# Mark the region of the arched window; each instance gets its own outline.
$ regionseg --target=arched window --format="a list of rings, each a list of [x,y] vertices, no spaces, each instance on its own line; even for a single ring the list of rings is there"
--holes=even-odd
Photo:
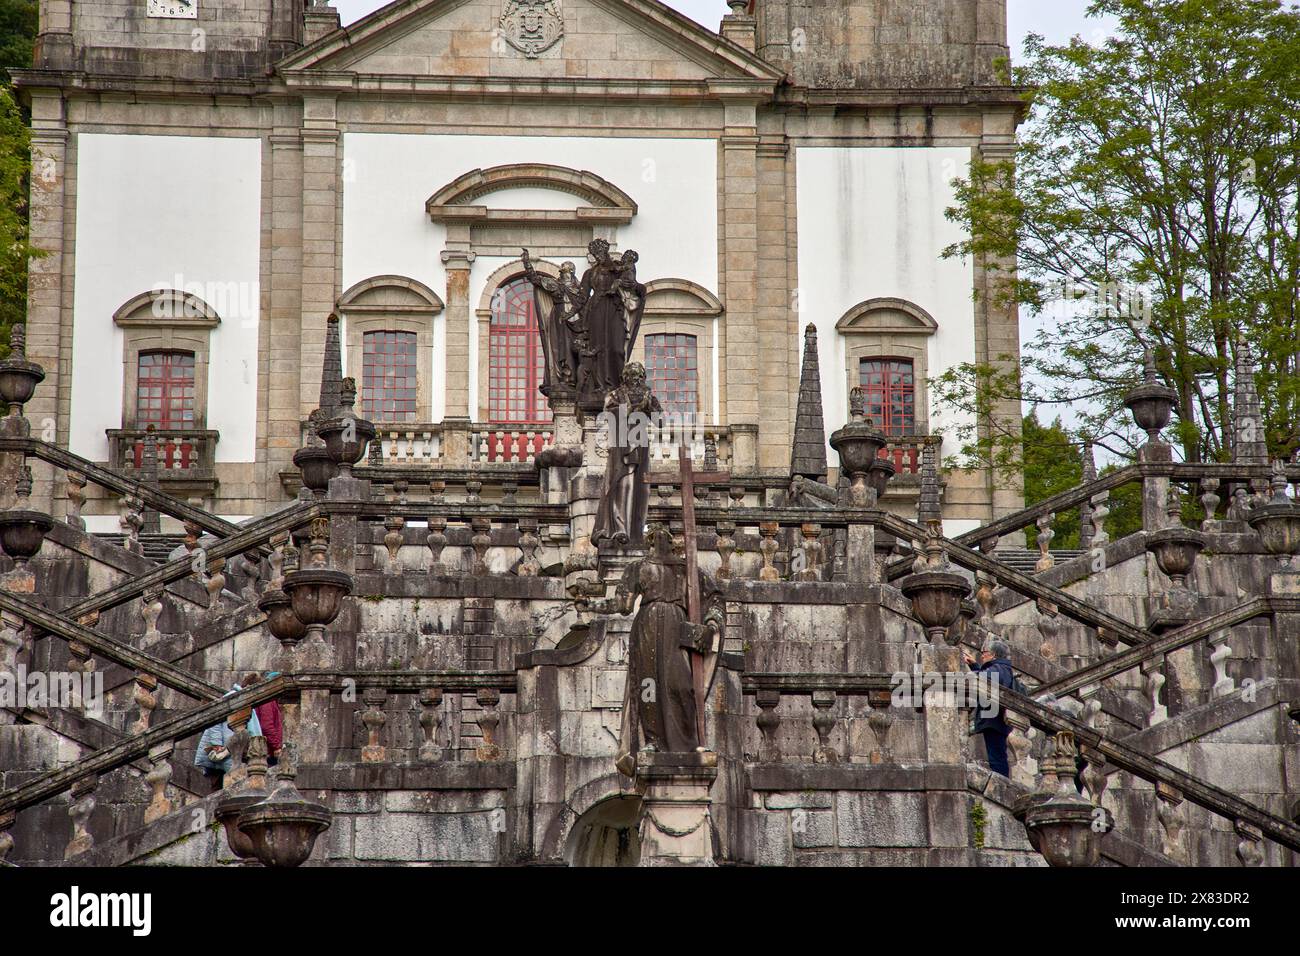
[[[152,425],[159,430],[193,428],[195,421],[195,353],[187,351],[142,351],[138,356],[135,427],[142,429]]]
[[[367,332],[363,335],[363,354],[362,415],[372,421],[387,422],[415,421],[417,405],[417,333],[406,331],[383,330]]]
[[[551,421],[551,411],[539,389],[544,377],[544,359],[537,322],[532,284],[522,276],[503,285],[492,298],[489,334],[489,419],[495,423],[543,424]]]
[[[915,387],[913,361],[909,359],[889,358],[870,359],[865,358],[860,361],[860,384],[865,393],[867,416],[889,437],[909,436],[915,434]]]
[[[658,398],[665,413],[684,417],[690,421],[696,421],[699,403],[699,374],[697,358],[697,341],[695,335],[679,334],[653,334],[645,336],[645,349],[647,381],[654,395]]]

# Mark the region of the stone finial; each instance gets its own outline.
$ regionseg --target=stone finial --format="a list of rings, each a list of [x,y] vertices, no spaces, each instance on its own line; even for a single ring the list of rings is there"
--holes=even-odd
[[[824,483],[827,473],[826,436],[824,425],[816,327],[810,323],[805,327],[804,346],[791,459],[791,477],[798,475]]]
[[[1244,336],[1239,338],[1237,346],[1234,389],[1232,449],[1234,464],[1263,465],[1269,463],[1263,425],[1261,402],[1254,382],[1255,360],[1250,342]]]
[[[341,404],[340,396],[342,377],[340,322],[337,314],[331,313],[327,318],[326,333],[319,404],[324,417],[329,418],[337,414],[336,408]]]
[[[1091,498],[1081,503],[1079,509],[1079,547],[1085,551],[1092,547],[1094,537],[1093,510]],[[1091,438],[1085,438],[1082,447],[1082,483],[1087,484],[1097,479],[1097,472],[1094,455],[1094,444]]]
[[[21,361],[25,360],[25,324],[19,323],[12,326],[10,334],[10,359]]]
[[[938,441],[935,436],[926,436],[923,440],[921,466],[921,482],[917,508],[918,522],[924,525],[934,522],[939,522],[942,518],[937,455]]]

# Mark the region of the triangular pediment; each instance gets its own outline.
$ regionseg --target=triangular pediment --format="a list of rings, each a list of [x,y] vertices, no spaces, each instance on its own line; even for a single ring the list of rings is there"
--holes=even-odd
[[[398,0],[351,25],[330,34],[281,61],[277,68],[282,75],[306,72],[384,76],[568,80],[620,80],[669,81],[746,80],[776,84],[783,74],[753,53],[654,0]]]

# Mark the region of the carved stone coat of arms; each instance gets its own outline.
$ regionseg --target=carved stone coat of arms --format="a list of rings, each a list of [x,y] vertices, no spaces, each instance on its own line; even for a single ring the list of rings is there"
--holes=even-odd
[[[529,58],[534,58],[550,48],[560,40],[563,34],[564,23],[558,0],[506,0],[500,23],[501,33],[508,44]]]

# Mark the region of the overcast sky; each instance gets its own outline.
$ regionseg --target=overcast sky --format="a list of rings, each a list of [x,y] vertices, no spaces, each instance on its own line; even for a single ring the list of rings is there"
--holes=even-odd
[[[1089,20],[1085,15],[1089,0],[1007,0],[1009,21],[1008,30],[1013,53],[1018,53],[1024,35],[1030,32],[1042,33],[1050,42],[1063,42],[1076,33],[1087,39],[1095,40],[1101,27],[1097,20]],[[722,0],[665,0],[668,4],[716,31],[723,15],[728,12],[727,4]],[[332,0],[339,12],[345,25],[384,5],[383,0]]]

